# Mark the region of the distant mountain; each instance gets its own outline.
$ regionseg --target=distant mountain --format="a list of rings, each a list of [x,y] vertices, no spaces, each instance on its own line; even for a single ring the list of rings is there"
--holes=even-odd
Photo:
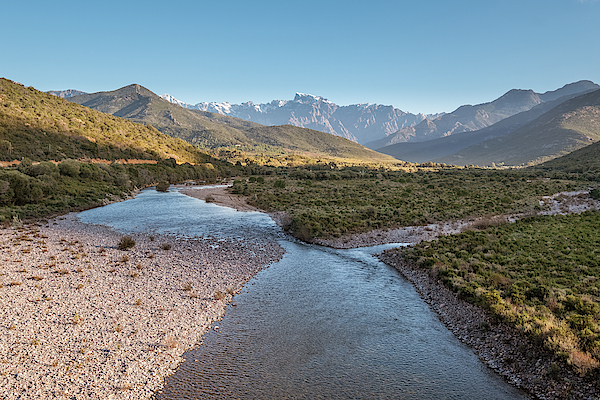
[[[506,135],[516,130],[522,126],[532,121],[564,102],[580,95],[594,90],[590,90],[583,93],[573,93],[565,95],[557,99],[539,104],[531,109],[514,115],[504,119],[492,125],[479,130],[463,132],[440,138],[422,142],[404,142],[391,145],[374,150],[391,155],[399,160],[422,163],[432,161],[436,159],[452,155],[468,147],[487,140]],[[554,97],[547,96],[546,99]]]
[[[564,96],[599,89],[600,87],[591,81],[581,81],[563,86],[557,90],[539,94],[531,90],[523,90],[513,89],[494,101],[473,106],[469,105],[462,106],[450,113],[441,116],[433,120],[425,120],[415,126],[404,128],[382,140],[366,143],[369,148],[377,149],[397,143],[406,142],[415,142],[431,140],[464,132],[475,131],[484,128],[511,116],[531,109],[537,105],[548,101],[552,101]]]
[[[561,104],[509,134],[482,142],[466,148],[450,156],[439,158],[433,161],[451,164],[488,166],[493,164],[515,166],[540,163],[569,153],[600,140],[600,89],[571,99]]]
[[[250,102],[239,104],[204,102],[193,105],[182,102],[167,94],[160,96],[170,102],[187,108],[210,112],[234,117],[268,126],[287,124],[316,130],[347,138],[359,143],[363,143],[386,137],[404,127],[414,125],[428,118],[437,118],[440,114],[423,115],[405,112],[390,106],[371,104],[358,104],[346,106],[340,106],[322,97],[297,92],[293,100],[274,100],[269,103],[257,104]]]
[[[46,92],[55,96],[63,98],[67,98],[79,95],[86,94],[85,92],[80,91],[72,89],[67,89],[69,90],[53,91]]]
[[[253,149],[257,151],[274,150],[281,152],[296,152],[309,153],[319,156],[330,156],[374,161],[393,160],[392,157],[378,153],[346,139],[318,131],[290,126],[278,126],[268,127],[233,117],[204,111],[187,109],[163,99],[144,87],[135,84],[113,91],[88,94],[68,98],[68,100],[109,114],[154,126],[158,130],[171,136],[179,138],[202,148],[212,148],[239,146],[245,149]]]

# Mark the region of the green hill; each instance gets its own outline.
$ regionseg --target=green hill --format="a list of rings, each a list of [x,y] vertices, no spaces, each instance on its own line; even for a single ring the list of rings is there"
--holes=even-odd
[[[600,142],[597,142],[572,152],[563,156],[532,167],[530,169],[551,173],[555,175],[560,174],[575,175],[580,176],[587,180],[600,181]]]
[[[68,100],[106,113],[151,125],[164,133],[184,140],[201,148],[213,149],[238,146],[250,151],[263,152],[267,150],[284,153],[303,153],[319,156],[337,157],[370,161],[394,161],[392,157],[375,152],[347,139],[314,130],[289,126],[265,126],[235,118],[207,112],[186,109],[163,99],[142,86],[133,84],[111,92],[102,92],[71,97]]]
[[[509,134],[476,144],[450,156],[439,158],[433,161],[451,164],[464,165],[474,164],[482,166],[497,165],[511,165],[515,166],[540,163],[569,153],[586,146],[600,139],[600,89],[572,99],[561,104],[529,123]]]
[[[27,157],[33,160],[60,160],[70,158],[100,158],[109,160],[122,159],[146,159],[155,160],[173,158],[180,162],[200,163],[210,161],[211,157],[182,140],[176,139],[161,133],[153,127],[132,122],[66,101],[67,100],[26,87],[3,78],[0,81],[0,159],[6,161]]]

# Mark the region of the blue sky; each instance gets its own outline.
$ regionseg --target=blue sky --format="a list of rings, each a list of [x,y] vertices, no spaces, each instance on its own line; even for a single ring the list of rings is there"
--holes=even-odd
[[[297,91],[323,96],[340,105],[363,103],[390,104],[405,111],[429,113],[453,110],[463,104],[475,104],[493,100],[512,88],[529,89],[542,93],[585,78],[600,84],[600,0],[406,1],[269,0],[193,1],[35,1],[8,1],[2,6],[0,76],[43,90],[75,89],[91,92],[111,90],[136,82],[159,94],[168,93],[185,102],[218,101],[262,103],[275,99],[290,100]]]

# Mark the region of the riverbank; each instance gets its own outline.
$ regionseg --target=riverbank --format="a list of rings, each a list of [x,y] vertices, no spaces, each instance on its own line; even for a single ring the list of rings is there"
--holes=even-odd
[[[259,270],[280,259],[284,252],[276,243],[265,241],[244,242],[205,238],[187,239],[169,236],[132,234],[136,246],[124,251],[117,249],[122,235],[106,227],[82,224],[73,213],[46,223],[0,228],[0,399],[147,399],[162,386],[164,377],[173,373],[182,360],[183,352],[201,343],[201,338],[212,322],[220,319],[233,296]]]
[[[508,382],[528,392],[537,398],[551,400],[576,399],[597,399],[600,394],[592,380],[583,378],[577,375],[569,368],[559,368],[565,364],[549,352],[538,346],[516,329],[493,319],[482,309],[463,300],[444,286],[442,282],[429,275],[426,271],[416,268],[393,251],[378,255],[383,262],[397,269],[405,278],[411,282],[421,296],[438,315],[440,319],[453,334],[461,341],[474,349],[482,362],[505,378]]]
[[[195,198],[203,200],[210,203],[214,203],[222,206],[232,208],[241,211],[251,211],[264,212],[261,210],[248,204],[244,196],[237,195],[228,193],[226,189],[232,185],[226,184],[224,185],[217,185],[195,186],[191,187],[183,185],[174,185],[174,187],[178,188],[180,193]]]

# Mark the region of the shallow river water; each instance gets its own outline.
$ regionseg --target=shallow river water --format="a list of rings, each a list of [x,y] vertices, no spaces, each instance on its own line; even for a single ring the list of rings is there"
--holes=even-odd
[[[373,255],[391,245],[347,250],[338,250],[302,243],[283,234],[266,214],[258,213],[242,213],[172,192],[165,194],[146,189],[134,199],[81,213],[79,218],[84,222],[109,225],[123,232],[140,231],[192,236],[208,236],[234,238],[272,237],[287,251],[282,260],[257,274],[234,299],[235,306],[230,304],[223,320],[213,324],[213,329],[205,335],[203,344],[185,354],[185,361],[174,375],[167,379],[165,387],[154,399],[371,399],[527,399],[526,395],[509,385],[480,362],[474,353],[454,337],[441,323],[410,284],[394,269],[378,261]]]

